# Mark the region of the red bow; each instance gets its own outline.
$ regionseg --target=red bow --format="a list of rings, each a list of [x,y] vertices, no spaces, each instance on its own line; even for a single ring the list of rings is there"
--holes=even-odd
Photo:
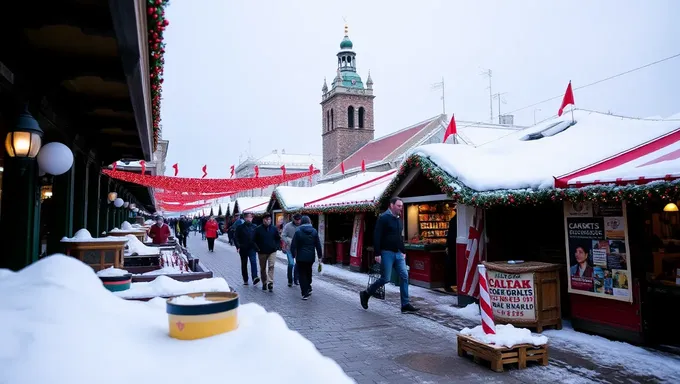
[[[140,161],[141,169],[141,173],[144,174],[145,174],[146,168],[146,164],[144,160],[142,160]]]

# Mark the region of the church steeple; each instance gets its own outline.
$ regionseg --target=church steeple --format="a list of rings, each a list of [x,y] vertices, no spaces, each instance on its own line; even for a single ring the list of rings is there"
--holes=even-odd
[[[340,86],[348,88],[353,88],[364,89],[363,83],[360,76],[356,72],[356,54],[353,50],[353,44],[348,35],[348,26],[345,24],[344,31],[344,36],[340,44],[340,50],[337,55],[338,59],[338,77],[340,77],[340,82],[333,81],[333,87]]]

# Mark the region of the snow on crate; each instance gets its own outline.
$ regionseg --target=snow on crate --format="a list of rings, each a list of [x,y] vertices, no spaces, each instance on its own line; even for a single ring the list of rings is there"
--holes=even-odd
[[[576,123],[571,125],[571,113],[549,120],[526,129],[514,132],[500,139],[478,147],[461,145],[433,144],[422,146],[415,150],[414,154],[428,158],[444,171],[466,186],[476,191],[487,191],[507,189],[539,189],[552,188],[555,177],[566,174],[590,165],[668,133],[680,127],[678,120],[649,120],[629,118],[582,110],[575,110],[574,115]]]
[[[104,288],[91,268],[76,259],[62,255],[54,255],[42,259],[18,272],[0,279],[0,292],[11,292],[11,295],[0,295],[0,341],[0,383],[25,384],[41,383],[66,384],[95,382],[99,384],[137,384],[153,382],[167,384],[241,382],[346,384],[353,382],[334,361],[321,355],[310,341],[290,329],[278,314],[268,312],[257,304],[249,303],[239,307],[239,328],[231,332],[209,338],[187,342],[170,338],[164,300],[156,300],[150,303],[121,300]],[[268,369],[262,369],[262,350],[277,358],[268,362]]]
[[[164,275],[160,275],[151,282],[140,282],[132,283],[129,290],[114,293],[119,297],[127,299],[139,299],[157,297],[169,297],[193,293],[208,292],[230,292],[229,284],[222,278],[209,278],[184,282],[176,280]]]
[[[148,255],[156,255],[160,254],[160,248],[156,247],[151,247],[147,246],[142,242],[134,235],[130,234],[124,236],[128,239],[128,243],[126,245],[125,256]]]
[[[496,325],[495,328],[496,334],[486,334],[481,325],[473,328],[464,328],[459,332],[463,335],[469,336],[485,344],[492,344],[501,347],[506,347],[510,348],[516,345],[523,344],[529,344],[537,346],[547,344],[548,340],[547,336],[536,335],[532,334],[530,330],[525,328],[515,328],[512,324],[506,325]]]
[[[127,239],[119,237],[113,236],[109,236],[97,238],[93,238],[89,231],[83,228],[79,230],[75,233],[73,237],[62,237],[61,242],[67,243],[90,242],[117,242],[119,243]]]

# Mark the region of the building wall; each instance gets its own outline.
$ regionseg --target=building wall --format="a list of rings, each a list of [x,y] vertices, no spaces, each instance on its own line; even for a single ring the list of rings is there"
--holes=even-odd
[[[374,125],[373,94],[346,94],[338,89],[330,92],[336,92],[331,97],[325,98],[322,104],[322,129],[323,169],[324,173],[336,166],[352,153],[370,141],[374,139]],[[348,128],[348,110],[350,106],[354,107],[354,128]],[[364,127],[359,129],[359,115],[358,111],[360,107],[364,107]],[[329,122],[328,116],[333,110],[333,120]],[[355,90],[358,92],[366,90]]]

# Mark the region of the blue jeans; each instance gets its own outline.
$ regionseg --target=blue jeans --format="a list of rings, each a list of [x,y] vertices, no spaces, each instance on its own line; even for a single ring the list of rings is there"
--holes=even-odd
[[[258,277],[257,263],[257,256],[255,250],[248,251],[240,251],[241,266],[241,270],[244,283],[248,281],[248,272],[247,267],[248,261],[250,261],[252,278],[253,280]]]
[[[287,273],[288,283],[290,284],[294,283],[297,284],[299,280],[298,277],[298,273],[297,266],[291,252],[289,251],[286,252],[288,264]]]
[[[366,290],[370,297],[376,292],[379,287],[383,286],[390,281],[391,277],[392,269],[396,268],[400,278],[400,293],[401,305],[402,307],[409,304],[408,284],[408,272],[406,267],[405,256],[403,253],[382,250],[381,255],[381,277],[376,281]]]

